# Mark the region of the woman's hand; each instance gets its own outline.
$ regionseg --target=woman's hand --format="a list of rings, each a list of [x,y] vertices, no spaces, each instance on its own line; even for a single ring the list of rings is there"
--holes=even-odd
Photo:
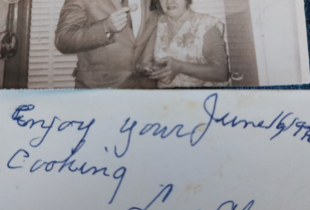
[[[158,63],[166,63],[165,67],[161,69],[155,71],[151,74],[150,79],[160,80],[164,83],[167,84],[171,83],[178,74],[180,74],[180,69],[178,63],[180,63],[176,60],[170,57],[168,58],[163,59]]]

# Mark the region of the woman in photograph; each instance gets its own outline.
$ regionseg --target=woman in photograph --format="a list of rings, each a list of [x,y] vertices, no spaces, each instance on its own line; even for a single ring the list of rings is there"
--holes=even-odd
[[[162,13],[159,18],[157,26],[157,35],[154,52],[155,63],[166,66],[165,67],[155,71],[151,74],[150,78],[157,79],[159,88],[180,87],[228,86],[228,77],[229,77],[227,56],[225,43],[223,39],[223,24],[218,20],[206,14],[196,13],[189,8],[193,0],[159,0]]]

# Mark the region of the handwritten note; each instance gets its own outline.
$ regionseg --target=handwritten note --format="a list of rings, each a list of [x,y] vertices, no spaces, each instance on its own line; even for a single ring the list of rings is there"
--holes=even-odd
[[[70,91],[42,92],[24,91],[10,91],[0,93],[2,104],[0,112],[0,127],[1,131],[0,146],[0,210],[68,210],[72,209],[149,210],[271,210],[277,209],[301,210],[310,208],[310,188],[308,163],[310,159],[310,116],[308,112],[310,97],[307,92],[207,91],[100,91]]]

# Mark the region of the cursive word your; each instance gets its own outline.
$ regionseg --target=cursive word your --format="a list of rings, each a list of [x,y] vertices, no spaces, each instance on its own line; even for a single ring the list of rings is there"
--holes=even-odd
[[[170,127],[166,126],[159,122],[142,124],[140,125],[138,121],[127,118],[121,127],[119,132],[126,135],[126,139],[121,143],[124,143],[123,150],[118,150],[119,146],[115,146],[114,149],[115,156],[121,158],[128,152],[132,139],[134,135],[142,136],[155,137],[162,139],[166,139],[170,137],[177,138],[188,138],[191,147],[195,147],[206,135],[213,124],[218,124],[224,127],[233,127],[231,128],[239,127],[246,129],[250,127],[255,129],[270,130],[274,130],[275,132],[273,136],[271,136],[269,140],[273,140],[274,139],[286,131],[294,129],[293,137],[296,137],[301,134],[300,140],[306,140],[310,144],[310,126],[304,121],[299,120],[299,118],[294,116],[294,112],[287,112],[281,111],[275,115],[273,119],[267,122],[263,119],[257,122],[242,118],[237,115],[234,115],[229,112],[223,113],[222,114],[217,111],[219,97],[217,92],[206,97],[205,101],[203,103],[203,108],[205,115],[205,122],[189,128],[180,123]],[[197,131],[202,130],[202,133]]]

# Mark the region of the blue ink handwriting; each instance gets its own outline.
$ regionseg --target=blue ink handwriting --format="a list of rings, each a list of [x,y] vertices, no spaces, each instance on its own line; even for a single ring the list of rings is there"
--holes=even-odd
[[[36,126],[38,126],[45,131],[44,135],[42,137],[38,137],[31,139],[29,143],[31,147],[38,147],[42,144],[53,127],[56,121],[62,121],[57,116],[53,117],[53,118],[50,123],[46,122],[46,120],[42,119],[37,120],[33,119],[23,119],[26,117],[22,114],[35,110],[35,106],[31,104],[29,105],[20,105],[15,111],[12,115],[12,120],[16,122],[18,126],[23,127],[29,127],[30,130]],[[77,130],[80,131],[84,131],[83,137],[80,139],[84,141],[91,127],[95,122],[95,119],[93,119],[86,125],[85,126],[86,123],[82,121],[67,121],[63,122],[57,127],[57,131],[60,132],[64,131],[67,128],[76,125],[78,126]]]
[[[203,104],[203,109],[206,116],[206,122],[196,125],[191,128],[186,128],[185,125],[180,123],[171,127],[165,126],[158,122],[154,123],[150,123],[140,126],[139,122],[130,118],[130,117],[126,119],[120,130],[120,134],[126,134],[127,136],[125,141],[121,142],[125,144],[123,151],[119,153],[116,145],[114,152],[116,157],[122,158],[128,152],[134,135],[137,136],[147,136],[156,137],[162,139],[168,139],[169,137],[180,138],[187,137],[191,146],[194,147],[206,136],[213,124],[218,124],[224,127],[230,127],[234,128],[238,126],[244,129],[250,128],[266,130],[275,130],[275,134],[268,140],[273,140],[283,133],[294,128],[297,129],[292,136],[295,137],[304,131],[300,139],[305,140],[310,144],[310,125],[303,121],[300,121],[298,117],[294,117],[294,113],[292,112],[285,113],[284,111],[280,111],[270,122],[265,122],[265,120],[261,120],[257,122],[254,122],[250,120],[240,118],[239,116],[235,116],[228,112],[224,114],[217,114],[218,99],[219,97],[217,93],[207,96]],[[202,130],[202,132],[197,132],[198,130]]]
[[[231,206],[231,210],[237,210],[238,204],[235,204],[235,202],[231,200],[229,201],[227,201],[221,204],[217,209],[217,210],[221,210],[224,207],[232,205]],[[254,204],[256,202],[253,200],[249,202],[242,210],[250,210]]]
[[[162,184],[161,187],[163,187],[164,187],[160,192],[160,193],[157,194],[153,200],[152,198],[152,201],[144,208],[143,209],[138,207],[132,207],[128,209],[130,210],[147,210],[159,199],[162,194],[164,194],[164,196],[162,200],[160,201],[163,203],[164,203],[172,192],[173,190],[173,185],[171,184],[167,184],[169,185],[165,186],[165,188]]]

